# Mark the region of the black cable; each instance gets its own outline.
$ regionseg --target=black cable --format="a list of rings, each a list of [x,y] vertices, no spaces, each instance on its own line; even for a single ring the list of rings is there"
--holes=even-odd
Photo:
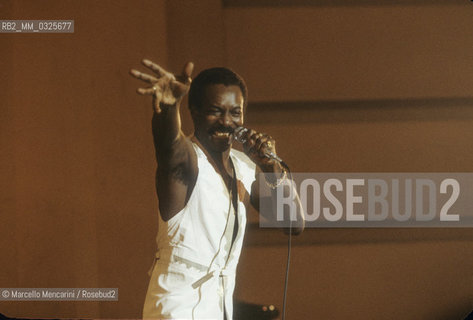
[[[292,220],[290,223],[288,241],[288,250],[286,266],[286,271],[284,288],[283,303],[282,320],[285,320],[286,304],[289,275],[290,257],[291,253],[292,239]]]
[[[289,277],[290,260],[292,243],[292,219],[289,219],[290,223],[289,224],[288,247],[287,256],[286,268],[285,279],[283,297],[283,299],[282,320],[285,320],[286,309],[287,293]],[[291,172],[288,165],[285,162],[281,161],[281,165],[283,165],[288,172],[289,177],[290,181],[293,181]]]

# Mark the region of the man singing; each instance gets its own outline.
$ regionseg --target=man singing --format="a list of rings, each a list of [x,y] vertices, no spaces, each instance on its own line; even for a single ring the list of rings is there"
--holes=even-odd
[[[148,74],[131,69],[132,76],[147,83],[147,87],[137,89],[139,94],[152,96],[154,111],[152,123],[157,162],[156,185],[159,202],[160,219],[157,239],[158,251],[151,272],[151,276],[143,312],[143,319],[232,319],[232,299],[235,283],[235,273],[241,250],[246,222],[246,213],[250,204],[259,209],[259,179],[265,185],[273,196],[286,177],[286,172],[277,161],[267,156],[268,152],[276,153],[274,140],[268,135],[249,130],[243,132],[244,153],[231,148],[237,129],[243,126],[245,109],[247,105],[247,87],[241,76],[226,68],[213,68],[202,71],[192,82],[190,77],[193,69],[193,63],[187,63],[181,75],[175,76],[156,64],[146,59],[142,63],[152,71]],[[181,129],[180,104],[185,94],[189,94],[189,107],[195,128],[193,136],[186,137]],[[266,172],[263,179],[257,172]]]

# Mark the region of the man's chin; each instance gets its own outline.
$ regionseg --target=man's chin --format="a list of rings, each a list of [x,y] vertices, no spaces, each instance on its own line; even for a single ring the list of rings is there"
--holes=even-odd
[[[216,152],[223,152],[228,151],[231,147],[231,140],[228,138],[225,139],[223,138],[212,137],[210,140],[211,148]]]

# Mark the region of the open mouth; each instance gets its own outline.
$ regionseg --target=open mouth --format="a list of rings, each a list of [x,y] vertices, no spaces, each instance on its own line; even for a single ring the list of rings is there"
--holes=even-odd
[[[228,139],[232,134],[233,132],[234,131],[229,128],[219,128],[221,129],[217,129],[212,132],[212,136],[213,136],[217,138]]]

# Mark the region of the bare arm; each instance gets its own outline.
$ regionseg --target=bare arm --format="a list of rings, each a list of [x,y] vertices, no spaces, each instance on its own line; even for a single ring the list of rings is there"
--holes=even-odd
[[[268,135],[249,130],[246,137],[246,141],[243,146],[246,154],[257,164],[256,181],[253,183],[251,193],[251,203],[260,213],[263,217],[272,221],[276,222],[276,207],[278,203],[278,191],[287,196],[291,191],[294,196],[294,207],[296,210],[296,220],[292,224],[292,234],[300,234],[305,227],[304,214],[297,192],[289,182],[287,172],[279,162],[265,156],[265,150],[270,151],[276,155],[275,141]],[[289,221],[285,221],[282,225],[287,226]],[[284,231],[289,231],[286,227]],[[285,213],[284,216],[290,216]]]
[[[188,93],[191,81],[190,77],[194,65],[190,62],[185,65],[181,75],[176,76],[154,63],[146,59],[141,62],[154,74],[143,73],[133,69],[129,73],[134,77],[147,83],[149,87],[136,89],[139,94],[152,96],[152,103],[154,111],[152,122],[152,129],[158,167],[156,175],[156,186],[159,200],[160,216],[166,221],[170,219],[184,207],[193,188],[197,174],[197,167],[195,153],[190,142],[185,136],[181,129],[180,106],[182,98]]]

